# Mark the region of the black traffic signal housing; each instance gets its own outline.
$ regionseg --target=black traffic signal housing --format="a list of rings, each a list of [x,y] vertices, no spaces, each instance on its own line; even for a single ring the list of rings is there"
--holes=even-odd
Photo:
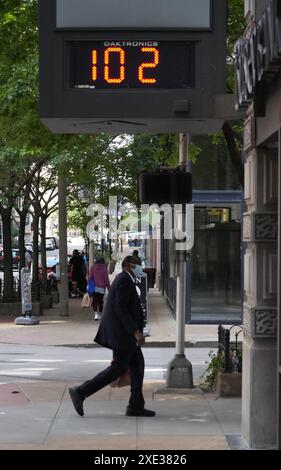
[[[164,168],[166,167],[149,172],[143,172],[138,175],[138,202],[141,204],[156,204],[160,205],[165,203],[173,204],[192,203],[192,176],[190,172],[183,171],[180,167],[174,168]]]

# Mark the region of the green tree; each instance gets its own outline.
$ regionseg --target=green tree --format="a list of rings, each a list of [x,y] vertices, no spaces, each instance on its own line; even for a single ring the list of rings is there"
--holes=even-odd
[[[72,229],[77,229],[81,230],[82,237],[84,238],[86,244],[90,243],[87,236],[87,226],[91,218],[86,214],[89,203],[88,199],[82,199],[76,198],[78,199],[71,199],[68,204],[68,227]]]
[[[21,219],[20,234],[20,247],[22,253],[24,241],[25,218],[30,202],[29,193],[32,178],[41,164],[42,160],[47,161],[53,159],[56,165],[57,171],[63,171],[77,160],[77,155],[86,148],[92,148],[95,137],[89,136],[57,136],[50,133],[41,123],[38,117],[38,53],[37,0],[1,0],[0,5],[0,40],[1,44],[0,53],[0,167],[1,177],[0,196],[0,214],[2,218],[4,237],[5,263],[4,272],[4,300],[9,301],[13,299],[12,284],[13,279],[11,245],[11,217],[13,208],[17,209]],[[20,196],[24,204],[17,204]]]
[[[38,160],[35,164],[28,158],[20,158],[14,149],[7,149],[0,145],[0,170],[1,174],[0,189],[0,215],[2,220],[3,232],[4,267],[4,290],[3,301],[13,301],[13,282],[12,259],[12,212],[24,190],[29,186],[31,180],[36,172],[38,167],[42,163]]]
[[[227,45],[227,85],[229,93],[233,93],[235,88],[235,82],[234,63],[235,59],[234,54],[234,47],[235,43],[243,34],[245,29],[244,6],[244,0],[228,0],[228,22]],[[222,127],[222,132],[234,170],[238,176],[241,186],[244,187],[244,167],[241,160],[242,136],[242,131],[243,127],[241,122],[231,122],[225,121]],[[216,139],[221,136],[218,135],[213,143],[216,143]]]
[[[11,225],[11,212],[19,195],[23,195],[30,181],[30,167],[27,162],[31,162],[35,166],[38,159],[52,160],[57,172],[62,172],[69,182],[74,194],[79,195],[82,188],[88,195],[83,204],[94,201],[106,203],[109,195],[119,194],[124,201],[128,200],[134,202],[136,198],[136,175],[144,169],[151,169],[158,165],[176,165],[178,160],[178,135],[109,136],[67,135],[53,135],[43,126],[38,117],[38,53],[37,0],[1,0],[0,6],[0,170],[6,181],[0,188],[1,193],[2,215],[6,241]],[[229,91],[233,91],[234,77],[232,66],[233,62],[232,50],[235,40],[242,34],[244,26],[243,15],[243,0],[229,0],[228,63],[228,83]],[[239,145],[241,132],[230,123],[224,123],[223,131],[232,161],[237,164],[237,170],[241,169]],[[10,246],[8,241],[6,245],[7,263],[5,290],[11,281],[11,261]],[[192,146],[193,156],[198,155],[198,148]]]

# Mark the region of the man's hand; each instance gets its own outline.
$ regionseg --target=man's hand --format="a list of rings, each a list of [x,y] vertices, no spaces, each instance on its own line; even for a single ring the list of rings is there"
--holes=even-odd
[[[138,346],[143,346],[145,342],[145,338],[141,331],[137,330],[134,334],[135,337],[137,341]]]

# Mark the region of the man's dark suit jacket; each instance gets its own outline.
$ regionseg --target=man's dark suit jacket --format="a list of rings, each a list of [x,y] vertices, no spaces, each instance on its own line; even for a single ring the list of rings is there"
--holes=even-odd
[[[112,349],[117,349],[134,351],[136,348],[136,340],[133,333],[137,330],[143,331],[143,314],[141,304],[136,289],[135,285],[130,277],[126,272],[122,272],[114,280],[110,288],[105,306],[103,310],[102,317],[99,329],[94,341],[103,346]]]

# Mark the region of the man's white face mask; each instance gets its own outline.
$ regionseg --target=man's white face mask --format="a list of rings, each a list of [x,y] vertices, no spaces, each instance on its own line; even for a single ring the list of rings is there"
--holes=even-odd
[[[139,265],[135,265],[135,266],[132,270],[133,273],[135,277],[140,277],[142,275],[143,271],[141,266]]]

